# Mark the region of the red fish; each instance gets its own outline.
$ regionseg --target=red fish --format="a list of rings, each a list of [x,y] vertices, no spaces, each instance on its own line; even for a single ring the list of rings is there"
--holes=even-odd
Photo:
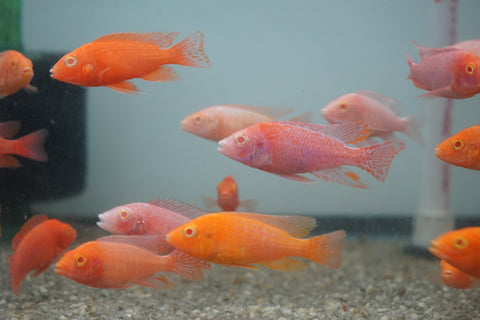
[[[469,227],[450,231],[443,234],[431,241],[432,247],[428,248],[430,252],[439,258],[463,272],[475,278],[480,278],[480,255],[477,253],[480,252],[480,227]]]
[[[44,149],[43,145],[48,133],[47,129],[42,129],[15,140],[10,140],[19,131],[19,123],[14,121],[0,123],[0,167],[9,167],[11,168],[21,166],[18,160],[12,155],[16,155],[35,160],[44,162],[48,160],[48,157]]]
[[[125,93],[136,93],[140,91],[127,79],[140,78],[149,81],[174,81],[179,80],[179,76],[166,64],[174,64],[193,67],[205,68],[210,66],[210,62],[203,49],[203,34],[198,31],[172,47],[168,48],[177,36],[178,32],[167,33],[163,32],[141,33],[119,33],[106,35],[82,46],[62,57],[51,69],[51,77],[61,81],[77,85],[88,86],[104,86]]]
[[[346,234],[343,230],[306,239],[303,239],[315,225],[315,219],[301,216],[273,216],[257,214],[230,212],[208,214],[193,220],[171,231],[167,236],[167,241],[177,248],[199,259],[219,264],[249,268],[257,268],[252,264],[259,264],[276,270],[287,271],[302,270],[306,265],[295,257],[301,257],[332,268],[338,268],[341,264],[341,250]]]
[[[212,198],[204,196],[204,201],[208,209],[209,208],[214,207],[216,203],[223,211],[235,211],[238,206],[242,206],[248,211],[253,211],[253,209],[259,202],[255,200],[245,200],[239,201],[239,196],[238,187],[236,181],[231,175],[227,175],[216,187],[217,191],[217,198],[216,200]]]
[[[480,125],[476,125],[461,131],[453,136],[446,139],[435,148],[435,155],[442,160],[451,164],[462,167],[475,170],[480,170]]]
[[[334,124],[345,122],[368,121],[372,123],[373,127],[369,137],[377,136],[385,140],[391,140],[395,139],[394,134],[395,131],[403,132],[420,144],[422,140],[419,132],[418,123],[415,117],[411,116],[407,117],[400,117],[401,109],[401,103],[397,100],[383,95],[376,92],[366,91],[360,91],[358,92],[346,94],[327,104],[321,111],[322,115],[329,123]]]
[[[324,180],[359,188],[368,188],[366,184],[360,181],[358,176],[352,172],[343,170],[342,166],[346,165],[359,167],[373,175],[378,181],[384,181],[386,177],[393,159],[397,153],[404,149],[405,143],[398,141],[390,141],[364,148],[356,148],[345,145],[355,143],[366,138],[372,126],[370,122],[355,122],[332,125],[321,125],[292,122],[273,122],[253,125],[237,132],[219,142],[219,152],[246,165],[290,179],[302,182],[310,182],[311,180],[298,174],[311,173],[316,177]]]
[[[188,279],[197,280],[203,279],[202,269],[208,269],[209,265],[194,258],[180,251],[176,250],[166,256],[158,256],[158,236],[110,236],[87,242],[72,250],[65,253],[55,266],[55,273],[75,281],[92,287],[103,288],[125,288],[135,284],[154,288],[167,289],[174,288],[176,285],[159,272],[172,272]]]
[[[466,273],[465,273],[449,264],[443,260],[441,260],[441,277],[444,284],[450,287],[458,289],[469,289],[474,287],[477,281],[475,278]]]
[[[480,58],[469,52],[452,47],[438,48],[429,48],[420,46],[415,44],[419,52],[421,60],[420,63],[415,63],[408,57],[406,57],[410,68],[410,73],[407,79],[411,79],[416,87],[430,92],[421,96],[423,97],[441,97],[455,99],[463,99],[468,98],[480,93]]]
[[[76,236],[76,231],[70,225],[55,219],[49,219],[44,215],[35,215],[28,220],[12,240],[13,255],[6,256],[10,267],[11,285],[14,294],[18,295],[20,291],[20,286],[22,281],[30,271],[35,270],[34,277],[45,271],[54,260],[72,243]]]
[[[19,52],[14,50],[7,50],[0,53],[0,99],[16,92],[23,88],[24,89],[31,92],[37,92],[37,88],[31,85],[30,84],[34,74],[33,69],[33,65],[30,59],[27,58]]]

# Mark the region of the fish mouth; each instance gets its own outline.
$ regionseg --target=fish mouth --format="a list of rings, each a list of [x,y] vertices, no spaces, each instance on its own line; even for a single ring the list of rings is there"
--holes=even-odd
[[[224,149],[226,145],[225,141],[223,140],[221,140],[218,142],[219,146],[217,149],[217,151],[221,152],[220,153],[225,155],[225,149]]]
[[[435,148],[434,152],[435,156],[439,157],[440,158],[442,157],[443,153],[441,149],[437,148]]]
[[[63,275],[65,274],[65,270],[61,264],[60,263],[56,263],[58,264],[55,264],[54,269],[55,273],[60,274],[58,275]]]
[[[431,241],[432,246],[427,249],[431,252],[431,253],[437,257],[442,260],[446,260],[448,258],[446,254],[445,254],[439,249],[440,245],[441,244],[434,240],[435,241]]]
[[[33,76],[34,72],[33,74],[33,69],[29,67],[27,67],[22,70],[22,74],[25,76]]]
[[[109,232],[114,233],[115,233],[113,229],[109,228],[109,227],[103,214],[99,214],[98,217],[101,220],[96,222],[97,226]]]

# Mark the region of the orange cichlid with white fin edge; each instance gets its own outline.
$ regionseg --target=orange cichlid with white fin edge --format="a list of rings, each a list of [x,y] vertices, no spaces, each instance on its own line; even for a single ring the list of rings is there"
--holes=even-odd
[[[180,79],[174,70],[166,65],[171,64],[201,68],[210,67],[210,62],[203,48],[203,34],[198,30],[182,41],[168,49],[179,33],[177,32],[127,33],[116,33],[103,36],[78,48],[62,57],[51,69],[51,77],[63,82],[84,86],[105,86],[111,89],[125,93],[136,93],[140,92],[135,85],[126,80],[137,78],[149,81],[175,81]]]
[[[209,214],[195,219],[175,229],[168,234],[166,240],[176,248],[198,258],[212,263],[249,268],[256,268],[255,264],[282,271],[292,271],[305,269],[306,265],[295,257],[304,258],[331,268],[339,268],[341,264],[341,249],[347,232],[342,230],[310,238],[304,238],[315,227],[316,223],[314,218],[298,216],[274,216],[250,213],[230,212],[222,212]]]

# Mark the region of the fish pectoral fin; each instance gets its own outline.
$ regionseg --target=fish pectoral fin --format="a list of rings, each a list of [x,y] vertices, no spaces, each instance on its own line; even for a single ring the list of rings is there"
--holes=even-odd
[[[155,275],[142,281],[135,282],[135,284],[156,289],[163,289],[165,290],[169,289],[173,289],[177,286],[175,284],[162,275],[158,274],[155,274]]]
[[[38,88],[32,85],[28,85],[22,88],[29,93],[38,93]]]
[[[156,81],[169,82],[178,81],[182,79],[180,77],[171,67],[167,66],[162,66],[155,70],[155,71],[141,77],[141,79],[148,81]]]
[[[268,268],[269,268],[280,271],[299,271],[304,270],[307,266],[304,262],[300,261],[295,258],[291,257],[285,257],[280,259],[272,261],[259,263],[262,265]]]
[[[300,182],[307,183],[313,185],[314,183],[315,182],[311,179],[297,174],[286,174],[274,173],[277,175],[284,178]]]
[[[360,177],[355,173],[351,171],[346,171],[340,167],[336,167],[338,168],[333,168],[322,170],[317,171],[312,173],[314,176],[325,181],[334,182],[340,184],[363,189],[369,189],[368,185],[360,181]]]
[[[0,156],[0,168],[16,168],[21,166],[21,164],[14,156],[10,155],[4,155]]]
[[[123,81],[121,82],[105,86],[107,87],[113,90],[114,90],[125,93],[132,94],[136,94],[141,92],[134,84],[128,81]]]

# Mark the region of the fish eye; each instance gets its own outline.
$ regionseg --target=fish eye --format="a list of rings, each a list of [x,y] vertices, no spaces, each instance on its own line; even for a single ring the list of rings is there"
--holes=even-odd
[[[201,125],[203,123],[204,119],[202,115],[201,114],[197,114],[193,116],[193,122],[198,125]]]
[[[16,70],[18,66],[18,61],[16,60],[12,60],[11,63],[11,68],[14,70]]]
[[[471,62],[466,65],[465,70],[468,75],[473,75],[476,69],[476,65],[472,62]]]
[[[126,209],[122,209],[119,211],[119,215],[122,220],[123,218],[123,220],[128,218],[129,217],[129,213]]]
[[[240,134],[236,134],[234,138],[235,143],[239,146],[242,146],[246,144],[247,143],[249,139],[247,135]]]
[[[75,57],[71,56],[67,56],[64,60],[65,65],[68,67],[72,67],[76,65],[77,63],[77,59]]]
[[[84,255],[77,253],[74,257],[75,264],[79,267],[81,267],[85,265],[87,261],[87,259]]]
[[[454,139],[452,142],[452,146],[454,149],[455,150],[460,150],[464,148],[464,141],[461,139]]]
[[[455,237],[452,242],[454,247],[458,249],[462,249],[468,246],[469,243],[467,239],[463,237]]]
[[[344,101],[340,101],[342,102],[339,102],[338,106],[340,110],[340,111],[344,112],[347,111],[347,103]]]
[[[72,229],[69,227],[65,227],[65,230],[64,231],[66,235],[70,235],[72,233]]]
[[[196,229],[193,227],[189,226],[184,229],[184,233],[186,237],[191,238],[195,236],[196,234]]]

